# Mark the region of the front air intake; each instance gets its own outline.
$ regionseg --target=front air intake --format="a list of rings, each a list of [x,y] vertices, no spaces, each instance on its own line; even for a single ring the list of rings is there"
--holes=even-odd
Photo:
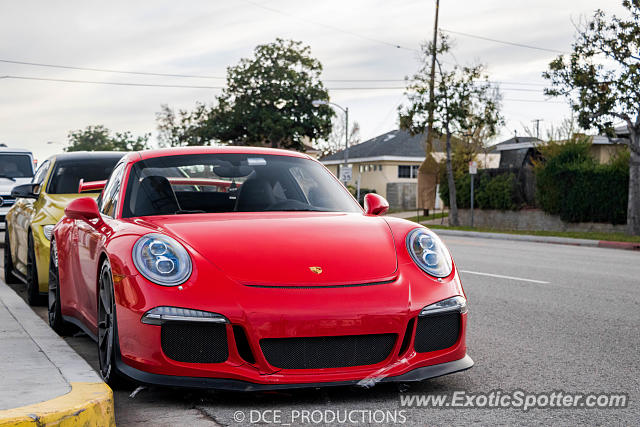
[[[334,336],[295,338],[272,338],[260,340],[260,346],[266,359],[272,366],[284,369],[313,369],[336,368],[371,365],[383,362],[390,354],[396,342],[397,334],[373,334],[369,335]]]
[[[436,314],[418,317],[414,347],[417,353],[428,352],[445,349],[453,346],[459,340],[461,316],[459,312],[450,312],[446,313]]]
[[[175,321],[167,321],[161,325],[161,344],[164,354],[170,359],[181,362],[194,363],[220,363],[228,360],[228,348],[226,324],[220,323],[206,323]]]

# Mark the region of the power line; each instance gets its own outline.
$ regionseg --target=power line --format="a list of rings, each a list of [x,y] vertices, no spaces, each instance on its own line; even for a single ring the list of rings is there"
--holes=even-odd
[[[6,79],[31,80],[70,83],[95,84],[102,85],[130,86],[151,87],[178,88],[209,89],[224,89],[225,86],[191,85],[159,84],[136,83],[130,82],[114,82],[89,80],[65,79],[25,76],[8,75],[0,76],[0,78]],[[329,90],[393,90],[407,89],[403,86],[388,86],[386,87],[332,87],[326,88]]]
[[[418,49],[403,46],[383,40],[374,38],[350,31],[331,25],[300,17],[272,7],[263,5],[250,0],[243,0],[244,2],[271,12],[279,14],[327,28],[363,39],[396,48],[408,50],[416,52],[422,52]],[[466,37],[472,38],[524,48],[563,54],[568,52],[543,47],[503,40],[457,31],[442,29],[441,27],[441,31]]]
[[[167,77],[193,78],[210,79],[225,80],[225,77],[205,75],[183,74],[122,70],[64,65],[42,63],[34,62],[20,61],[5,59],[0,59],[0,63],[6,63],[33,66],[62,69],[109,73],[137,75],[145,75]],[[373,83],[378,82],[382,83],[405,82],[407,79],[392,79],[388,78],[380,79],[370,78],[372,79],[321,79],[325,82],[338,83],[357,83],[362,82]],[[489,80],[490,83],[511,85],[534,86],[548,86],[543,83],[525,82],[495,81]]]
[[[457,31],[442,29],[440,30],[444,32],[461,36],[483,40],[512,46],[549,52],[562,54],[566,54],[567,52],[554,49],[547,48],[525,44],[491,38],[483,36],[472,34]]]
[[[224,86],[190,85],[156,84],[125,82],[116,82],[72,79],[63,79],[39,77],[8,75],[1,75],[0,79],[13,79],[18,80],[41,81],[81,84],[111,85],[118,86],[148,87],[171,88],[196,89],[200,89],[217,90],[224,89]],[[329,87],[328,90],[337,91],[382,90],[406,90],[405,86],[387,86],[385,87]],[[524,102],[544,102],[557,103],[553,101],[537,100],[514,99],[504,98],[503,101]],[[538,90],[532,89],[526,89],[515,88],[511,89],[505,89],[505,91],[530,91],[535,92]]]
[[[191,85],[157,84],[138,83],[128,82],[114,82],[89,80],[65,79],[25,76],[8,75],[0,76],[1,79],[31,80],[70,83],[94,84],[103,85],[130,86],[151,87],[176,88],[210,89],[224,89],[225,86]],[[407,89],[403,86],[388,86],[386,87],[329,87],[328,90],[334,90],[338,91],[343,90],[402,90]]]
[[[540,103],[561,104],[566,104],[566,102],[557,101],[543,100],[536,100],[522,99],[508,98],[504,98],[503,101],[518,102]]]
[[[417,52],[421,51],[418,49],[412,48],[389,42],[364,35],[331,25],[315,21],[285,12],[284,11],[249,0],[243,0],[244,2],[271,12],[282,15],[319,26],[320,26],[339,32],[347,34],[351,36],[385,45],[398,49],[402,49]]]
[[[0,59],[0,63],[5,63],[32,66],[83,71],[124,74],[137,75],[144,75],[166,77],[193,78],[208,79],[226,80],[226,77],[206,75],[185,74],[152,72],[140,71],[134,71],[111,69],[101,68],[85,67],[66,65],[51,64],[34,62],[20,61],[5,59]],[[404,81],[404,79],[323,79],[324,81],[337,83],[342,82],[397,82]]]
[[[41,63],[0,59],[0,63],[6,63],[24,65],[53,68],[76,70],[98,72],[123,74],[144,75],[168,77],[194,78],[213,79],[218,79],[225,80],[225,77],[201,75],[181,74],[163,73],[153,72],[131,71],[109,69],[85,67],[62,65],[58,65]]]
[[[136,83],[124,82],[93,81],[89,80],[61,79],[38,77],[7,75],[0,77],[6,79],[31,80],[56,82],[73,83],[94,84],[105,85],[128,86],[154,87],[175,88],[212,89],[223,89],[223,86],[208,86],[186,85],[155,84]]]

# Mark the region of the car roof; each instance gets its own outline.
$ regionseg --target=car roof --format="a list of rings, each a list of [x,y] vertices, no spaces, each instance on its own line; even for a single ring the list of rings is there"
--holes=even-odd
[[[32,152],[29,150],[21,148],[1,147],[0,148],[0,154],[4,153],[9,154],[17,154],[17,153],[21,154],[25,154],[32,155]]]
[[[198,147],[176,147],[141,151],[136,153],[130,153],[127,160],[134,161],[143,160],[158,157],[181,155],[206,154],[235,153],[244,154],[269,155],[277,155],[304,158],[312,158],[304,153],[288,150],[259,147],[237,146],[200,146]]]
[[[118,160],[125,156],[128,152],[117,152],[95,151],[91,152],[87,151],[79,151],[75,152],[70,152],[57,154],[50,157],[51,160],[55,159],[56,163],[64,162],[90,160],[102,159],[107,160]]]

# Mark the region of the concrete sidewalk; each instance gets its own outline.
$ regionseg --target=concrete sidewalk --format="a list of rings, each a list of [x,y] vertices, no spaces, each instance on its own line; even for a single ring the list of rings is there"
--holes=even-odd
[[[444,228],[434,228],[433,230],[436,234],[446,236],[475,237],[480,238],[506,240],[559,244],[579,246],[596,247],[632,250],[640,250],[640,243],[603,241],[586,239],[557,237],[551,236],[523,235],[517,234],[482,232],[442,229]],[[422,224],[429,226],[427,222],[423,222]]]
[[[112,392],[90,366],[61,338],[43,322],[19,296],[4,283],[0,281],[0,426],[11,425],[43,425],[64,423],[70,425],[115,425]]]

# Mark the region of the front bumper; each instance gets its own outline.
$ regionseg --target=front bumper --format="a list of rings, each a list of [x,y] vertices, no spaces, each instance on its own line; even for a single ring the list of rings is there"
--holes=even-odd
[[[3,206],[1,207],[0,208],[0,231],[6,231],[6,216],[10,208],[9,206]]]
[[[253,390],[359,384],[393,381],[417,381],[466,369],[474,364],[466,353],[466,313],[460,315],[459,332],[454,344],[434,351],[418,352],[414,350],[415,332],[407,334],[408,329],[415,328],[420,311],[426,306],[456,295],[464,295],[457,273],[439,282],[429,278],[411,262],[399,264],[397,273],[391,282],[374,285],[314,289],[264,288],[247,286],[225,276],[211,264],[194,256],[194,271],[189,281],[181,287],[163,287],[151,283],[127,267],[128,263],[116,258],[111,259],[114,277],[118,277],[114,284],[118,325],[118,344],[121,356],[116,365],[123,374],[144,383],[244,390]],[[384,360],[368,365],[298,369],[277,367],[269,363],[262,350],[261,343],[265,339],[350,336],[393,333],[396,337],[392,349]],[[144,324],[140,320],[148,310],[160,306],[172,306],[219,313],[227,319],[226,329],[228,357],[220,363],[198,363],[179,361],[170,358],[163,352],[161,326]],[[235,335],[236,326],[243,329],[255,361],[249,361],[241,355]],[[78,315],[70,310],[62,315]]]

